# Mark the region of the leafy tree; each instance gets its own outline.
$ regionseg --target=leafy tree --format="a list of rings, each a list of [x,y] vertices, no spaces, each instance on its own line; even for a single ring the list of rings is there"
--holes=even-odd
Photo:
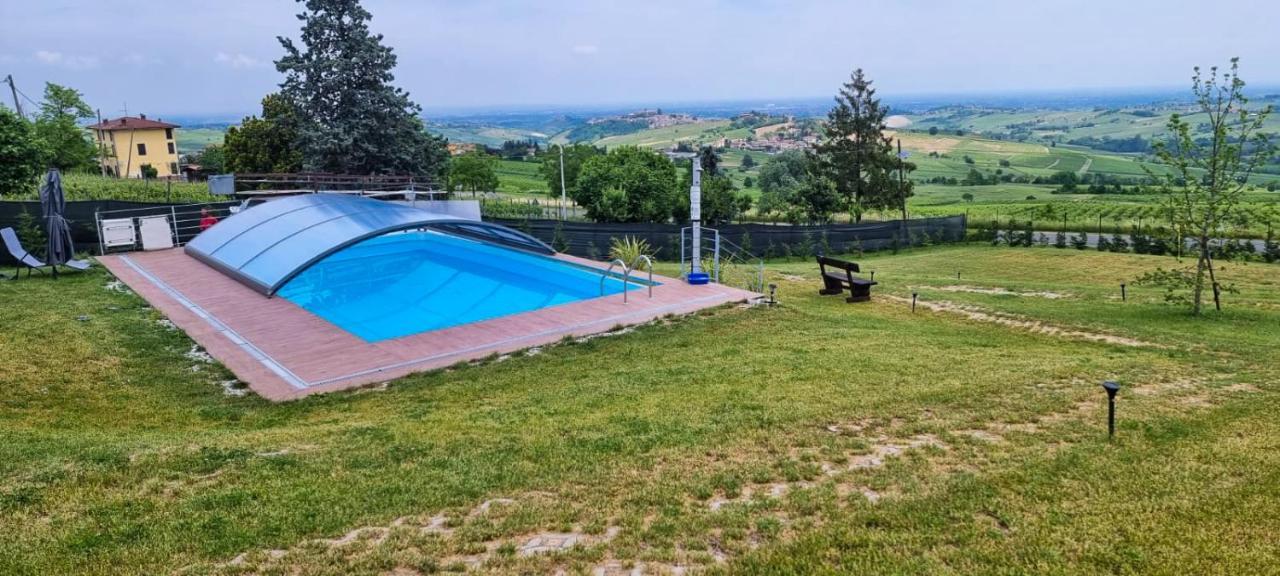
[[[937,127],[936,126],[932,126],[928,129],[928,133],[931,135],[937,135],[939,131]]]
[[[391,85],[396,58],[391,49],[382,44],[382,36],[371,32],[368,25],[371,15],[357,0],[297,0],[306,7],[298,17],[302,22],[301,49],[289,38],[278,38],[286,54],[275,65],[285,76],[280,92],[297,114],[297,144],[302,152],[304,169],[351,174],[395,173],[438,177],[444,170],[438,163],[443,157],[435,148],[444,146],[444,141],[430,136],[419,116],[421,109],[404,90]]]
[[[302,155],[297,146],[297,119],[294,109],[285,98],[278,94],[268,94],[262,101],[262,118],[250,116],[244,119],[239,127],[233,126],[227,129],[223,144],[224,169],[230,172],[253,173],[282,173],[297,172],[302,169]]]
[[[793,207],[799,194],[799,188],[808,181],[809,159],[803,152],[792,150],[776,155],[768,159],[761,168],[757,184],[762,190],[757,208],[761,214],[786,213]]]
[[[665,222],[671,219],[681,200],[677,187],[678,178],[675,167],[665,156],[649,150],[632,147],[620,147],[610,150],[607,154],[591,157],[584,162],[578,176],[576,189],[571,189],[572,198],[585,209],[588,218],[597,221],[628,222]]]
[[[1210,241],[1222,226],[1238,218],[1239,205],[1250,175],[1274,156],[1276,149],[1268,134],[1261,131],[1272,110],[1271,105],[1259,110],[1250,110],[1243,91],[1245,84],[1238,74],[1238,59],[1233,57],[1229,71],[1219,76],[1217,67],[1211,68],[1207,79],[1203,78],[1199,66],[1195,68],[1192,88],[1199,114],[1204,114],[1208,135],[1197,135],[1196,127],[1175,112],[1167,122],[1168,140],[1155,142],[1156,156],[1173,170],[1164,175],[1164,202],[1178,233],[1179,243],[1185,235],[1193,238],[1197,254],[1195,269],[1183,278],[1190,278],[1190,302],[1194,314],[1199,315],[1203,307],[1203,293],[1208,279],[1215,291],[1220,287],[1215,273]]]
[[[224,145],[214,144],[210,144],[202,150],[191,155],[187,158],[189,163],[199,165],[204,172],[213,173],[222,173],[226,164],[225,160]]]
[[[148,163],[149,164],[141,164],[139,168],[141,177],[145,180],[150,180],[158,177],[158,171],[155,167]]]
[[[966,192],[961,195],[962,199],[967,202],[973,202],[974,198],[974,194],[967,192]]]
[[[470,190],[473,195],[480,191],[493,191],[499,186],[499,180],[495,171],[496,158],[477,150],[462,155],[453,160],[449,174],[450,189]]]
[[[818,164],[847,206],[860,221],[863,210],[896,207],[899,202],[889,173],[896,164],[890,140],[883,134],[887,109],[882,107],[870,80],[866,78],[861,69],[856,69],[848,82],[843,85],[836,99],[836,106],[829,112],[822,139],[815,148]]]
[[[704,175],[709,178],[714,177],[719,175],[719,166],[721,162],[721,158],[712,146],[703,146],[699,153],[699,160],[701,164]]]
[[[840,193],[834,182],[827,177],[820,164],[811,160],[806,163],[806,172],[804,181],[796,190],[796,194],[792,201],[794,210],[791,220],[796,221],[802,220],[812,223],[826,223],[831,221],[833,216],[845,204],[845,199]]]
[[[749,188],[754,187],[755,182],[753,178],[747,175],[743,180],[743,188]]]
[[[749,154],[744,154],[740,165],[746,169],[750,169],[756,165],[754,158]]]
[[[35,185],[37,176],[41,173],[41,150],[35,139],[30,123],[5,107],[0,107],[0,196],[25,193],[31,190]]]
[[[567,196],[573,197],[577,184],[578,176],[585,161],[589,158],[605,154],[604,150],[589,144],[581,143],[572,144],[563,148],[564,166],[564,179]],[[560,156],[558,147],[551,147],[543,157],[542,163],[539,167],[539,172],[547,183],[550,196],[557,198],[561,197]]]
[[[1062,170],[1056,172],[1048,178],[1049,183],[1059,185],[1059,192],[1070,193],[1076,191],[1078,185],[1080,181],[1079,175],[1073,171]]]
[[[43,150],[46,164],[64,171],[94,166],[98,151],[88,134],[79,124],[80,120],[94,117],[94,111],[84,102],[80,91],[52,83],[46,83],[42,103],[34,124],[34,135]]]

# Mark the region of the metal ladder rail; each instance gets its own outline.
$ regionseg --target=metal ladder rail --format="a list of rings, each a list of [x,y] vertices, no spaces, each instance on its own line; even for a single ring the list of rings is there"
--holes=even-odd
[[[648,277],[648,297],[652,299],[653,277],[653,264],[651,259],[647,255],[639,254],[633,261],[630,269],[634,271],[636,268],[635,264],[642,260],[647,265]]]
[[[615,266],[621,266],[623,273],[623,288],[624,303],[627,303],[628,283],[630,270],[625,262],[620,258],[615,258],[609,265],[607,269],[602,273],[600,281],[600,295],[604,296],[604,285],[605,281],[611,274]]]

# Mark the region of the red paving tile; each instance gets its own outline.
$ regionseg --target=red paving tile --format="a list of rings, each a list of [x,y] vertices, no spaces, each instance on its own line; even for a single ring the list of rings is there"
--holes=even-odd
[[[668,314],[681,314],[751,298],[756,294],[722,285],[690,286],[676,279],[654,276],[662,285],[654,287],[651,298],[642,291],[633,291],[625,304],[621,293],[373,343],[365,342],[283,298],[268,298],[186,255],[179,249],[105,256],[98,258],[109,270],[159,310],[260,395],[275,402],[387,381],[412,373],[558,341],[567,335],[580,336],[609,330],[616,326],[643,323]],[[603,269],[600,263],[560,254],[560,259]]]

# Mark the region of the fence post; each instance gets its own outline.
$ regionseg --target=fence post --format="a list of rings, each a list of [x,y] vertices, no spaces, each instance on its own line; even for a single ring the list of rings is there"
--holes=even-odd
[[[174,244],[175,246],[180,244],[180,236],[178,230],[177,224],[176,207],[170,205],[171,217],[171,224],[173,229],[174,235]]]
[[[100,256],[105,255],[105,238],[102,229],[100,210],[95,210],[94,216],[95,222],[95,227],[98,239]]]

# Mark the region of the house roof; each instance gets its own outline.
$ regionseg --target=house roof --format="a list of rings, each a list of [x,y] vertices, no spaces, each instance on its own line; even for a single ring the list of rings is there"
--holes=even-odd
[[[155,120],[147,119],[144,114],[138,117],[130,117],[128,116],[104,121],[100,123],[88,126],[89,129],[110,131],[123,130],[161,129],[176,128],[180,127],[178,125]]]

